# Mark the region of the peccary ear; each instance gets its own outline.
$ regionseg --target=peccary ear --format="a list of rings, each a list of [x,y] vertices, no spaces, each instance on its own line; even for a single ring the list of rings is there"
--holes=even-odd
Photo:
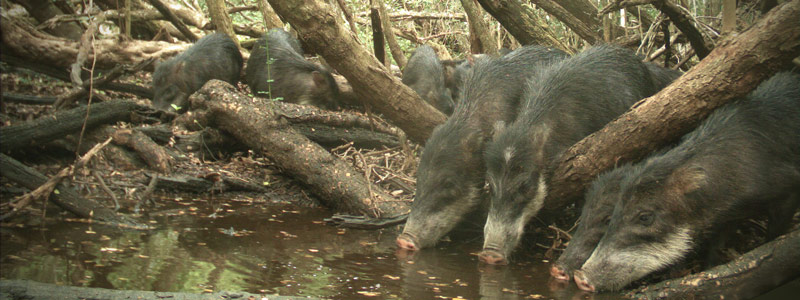
[[[318,71],[314,71],[310,74],[312,74],[312,78],[316,87],[322,87],[326,85],[327,84],[323,74]]]
[[[696,191],[705,186],[706,186],[708,180],[706,171],[701,166],[685,166],[677,169],[670,175],[667,181],[670,189],[677,192],[681,195],[685,195]]]

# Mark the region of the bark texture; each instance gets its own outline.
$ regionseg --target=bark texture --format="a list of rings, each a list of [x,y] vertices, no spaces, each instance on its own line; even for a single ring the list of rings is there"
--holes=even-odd
[[[653,96],[637,103],[627,112],[600,130],[577,143],[563,153],[553,174],[551,190],[545,204],[546,208],[554,209],[561,207],[582,194],[586,186],[596,175],[620,163],[635,161],[687,133],[716,108],[736,98],[743,97],[752,90],[762,81],[790,65],[791,60],[800,54],[800,1],[790,1],[774,9],[747,31],[737,36],[720,42],[715,50],[690,71],[679,78],[669,86]]]
[[[4,16],[0,17],[0,23],[3,47],[3,51],[8,51],[17,56],[29,58],[34,62],[55,67],[69,67],[77,55],[79,43],[50,35],[37,30],[25,22]],[[114,39],[96,39],[94,43],[94,51],[89,53],[88,61],[96,60],[96,67],[110,69],[119,64],[135,64],[148,59],[164,59],[175,55],[186,50],[191,44],[175,44],[163,42],[141,41],[122,41]]]
[[[470,39],[478,41],[479,47],[472,47],[472,53],[484,53],[492,55],[497,54],[498,50],[497,44],[494,41],[489,27],[484,20],[481,11],[476,4],[476,0],[461,0],[462,6],[467,16],[470,30]]]
[[[271,101],[260,101],[257,106],[252,104],[253,100],[240,94],[230,85],[222,81],[212,80],[192,97],[192,106],[204,109],[199,115],[204,115],[215,126],[230,133],[238,140],[254,151],[259,152],[272,161],[287,174],[292,176],[302,183],[325,204],[337,211],[370,215],[378,217],[383,215],[390,216],[399,214],[407,211],[407,203],[395,201],[379,187],[374,186],[353,168],[295,130],[285,121],[284,116],[276,112]]]
[[[315,52],[323,56],[328,63],[348,79],[354,91],[365,104],[382,114],[396,125],[405,131],[409,138],[419,143],[424,143],[430,135],[435,126],[444,122],[445,116],[424,101],[412,90],[406,86],[386,68],[381,65],[355,38],[349,30],[341,23],[341,19],[330,6],[319,0],[305,1],[271,0],[270,2],[278,14],[295,26],[299,34]]]
[[[800,230],[795,230],[744,254],[736,259],[726,264],[718,266],[702,272],[675,279],[668,280],[632,291],[626,296],[636,299],[748,299],[753,298],[790,281],[800,277]]]
[[[111,209],[107,208],[92,200],[84,198],[73,189],[60,183],[56,187],[58,193],[52,193],[48,198],[60,207],[82,218],[89,218],[109,223],[115,225],[138,229],[146,229],[149,227],[139,223],[125,216],[115,214]],[[37,171],[4,154],[0,153],[0,175],[29,189],[33,190],[48,181],[48,178]]]
[[[539,44],[538,45],[550,46],[561,49],[569,53],[574,53],[574,51],[557,39],[544,22],[540,21],[535,14],[533,9],[530,5],[524,4],[518,0],[509,0],[505,1],[495,0],[479,0],[480,5],[504,26],[512,36],[513,36],[523,45]]]
[[[94,104],[89,107],[91,114],[86,119],[87,107],[79,107],[69,110],[63,111],[31,121],[11,126],[0,127],[0,147],[4,153],[49,142],[54,139],[78,132],[85,125],[88,129],[98,125],[123,121],[130,121],[135,112],[146,113],[153,109],[141,106],[131,101],[112,101]]]
[[[600,40],[600,36],[596,33],[594,28],[585,23],[572,14],[556,2],[548,0],[533,0],[531,1],[555,17],[571,29],[589,44],[595,44]]]

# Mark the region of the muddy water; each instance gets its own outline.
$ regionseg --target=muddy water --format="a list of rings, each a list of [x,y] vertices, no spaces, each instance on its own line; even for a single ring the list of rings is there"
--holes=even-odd
[[[546,263],[541,260],[541,249],[518,255],[511,266],[493,267],[479,264],[475,255],[481,245],[480,232],[461,232],[459,237],[436,248],[413,253],[398,251],[394,245],[397,228],[378,230],[339,229],[321,222],[331,214],[323,209],[301,208],[285,204],[253,204],[246,201],[225,204],[214,216],[207,202],[178,199],[173,208],[150,217],[156,230],[144,232],[127,231],[77,222],[64,222],[43,227],[1,228],[0,278],[5,279],[24,279],[63,285],[120,289],[180,292],[231,291],[340,299],[581,299],[617,299],[618,295],[588,295],[577,290],[573,284],[563,287],[550,281]]]

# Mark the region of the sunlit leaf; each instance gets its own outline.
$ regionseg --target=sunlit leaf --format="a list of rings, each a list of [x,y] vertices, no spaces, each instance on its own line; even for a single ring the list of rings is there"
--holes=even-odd
[[[378,296],[382,293],[378,292],[362,291],[358,291],[357,293],[362,295],[370,297]]]
[[[387,275],[383,275],[384,278],[387,278],[391,280],[398,280],[401,278],[398,276],[394,276],[386,274]]]

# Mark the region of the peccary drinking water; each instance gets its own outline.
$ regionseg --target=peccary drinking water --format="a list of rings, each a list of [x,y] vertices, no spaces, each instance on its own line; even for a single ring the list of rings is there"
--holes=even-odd
[[[526,46],[518,49],[500,58],[478,60],[465,80],[462,99],[452,115],[446,122],[435,129],[423,150],[417,174],[417,189],[411,212],[403,232],[397,239],[398,247],[415,250],[431,246],[456,226],[461,219],[481,203],[480,192],[484,185],[485,170],[482,155],[485,143],[491,135],[493,123],[500,120],[510,121],[515,118],[523,85],[537,69],[567,56],[562,51],[536,46]]]
[[[213,33],[202,38],[184,52],[175,57],[157,65],[156,69],[153,75],[154,97],[153,103],[155,107],[164,110],[176,109],[181,112],[186,111],[188,97],[198,90],[208,81],[214,79],[223,80],[233,85],[238,82],[243,63],[243,59],[239,50],[231,38],[223,33]]]
[[[580,288],[588,291],[619,290],[633,281],[678,262],[692,250],[736,221],[765,215],[769,217],[767,234],[770,239],[787,230],[800,202],[800,74],[780,73],[763,83],[747,97],[728,104],[716,110],[692,132],[683,137],[679,145],[669,150],[652,156],[637,164],[623,166],[617,172],[624,174],[619,187],[619,200],[615,206],[606,232],[580,270],[575,271],[574,278]]]
[[[600,128],[627,110],[633,103],[658,91],[647,68],[632,51],[616,46],[605,45],[594,47],[542,70],[530,79],[525,90],[520,116],[511,125],[498,124],[494,138],[487,146],[485,154],[487,177],[491,191],[491,205],[484,231],[484,248],[478,258],[489,264],[503,264],[521,239],[527,221],[539,212],[543,206],[552,165],[562,151]]]

